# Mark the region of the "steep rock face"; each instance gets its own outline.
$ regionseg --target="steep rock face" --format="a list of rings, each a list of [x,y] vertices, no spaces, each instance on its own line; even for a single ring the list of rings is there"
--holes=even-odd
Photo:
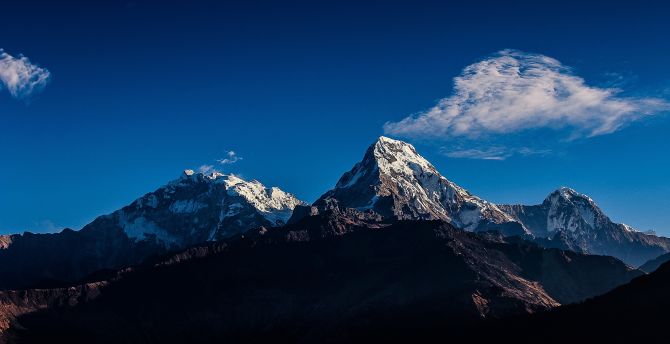
[[[284,224],[291,215],[294,207],[303,203],[291,195],[277,188],[266,188],[257,181],[248,182],[232,175],[195,173],[187,169],[182,176],[153,192],[147,194],[125,207],[108,215],[100,216],[79,231],[67,229],[55,234],[36,234],[28,233],[3,237],[0,241],[0,289],[58,285],[80,279],[97,270],[109,268],[117,268],[138,263],[150,256],[208,241],[224,239],[259,226],[276,226]]]
[[[0,235],[0,249],[6,249],[12,243],[14,236],[12,235]]]
[[[82,307],[55,308],[20,317],[10,333],[16,338],[29,341],[52,340],[78,340],[82,342],[146,341],[169,342],[184,340],[199,341],[225,340],[244,342],[256,340],[309,341],[356,339],[356,335],[375,329],[390,330],[400,328],[417,330],[429,326],[438,326],[442,330],[457,330],[459,326],[487,318],[496,318],[531,313],[587,298],[610,289],[641,274],[615,259],[542,248],[524,241],[508,242],[500,235],[468,233],[439,221],[399,221],[390,225],[370,227],[360,223],[353,223],[335,213],[325,212],[281,228],[259,228],[237,237],[203,247],[195,247],[144,268],[128,273],[105,288],[99,297]]]
[[[525,233],[524,226],[494,205],[475,196],[442,176],[431,163],[417,153],[413,145],[381,136],[367,151],[362,161],[358,163],[348,172],[341,177],[334,188],[323,195],[314,205],[319,211],[335,207],[344,209],[349,208],[363,212],[367,211],[376,213],[388,220],[442,220],[469,231],[497,230],[508,235]]]
[[[0,334],[9,329],[13,321],[19,316],[51,307],[75,306],[81,302],[88,302],[96,298],[100,293],[101,289],[108,285],[107,281],[88,283],[65,288],[39,289],[20,290],[0,291]],[[0,336],[0,343],[5,343],[3,342]]]
[[[638,231],[627,225],[612,222],[590,197],[568,188],[563,187],[551,193],[542,204],[529,206],[521,205],[499,205],[499,208],[505,211],[522,223],[536,237],[539,244],[549,247],[555,247],[593,254],[614,256],[633,266],[637,266],[670,250],[670,239],[649,234]]]

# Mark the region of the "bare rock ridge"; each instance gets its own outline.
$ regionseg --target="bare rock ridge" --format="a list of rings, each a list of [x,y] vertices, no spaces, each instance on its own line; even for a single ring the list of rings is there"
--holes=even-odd
[[[527,234],[522,224],[493,204],[481,199],[442,176],[433,165],[420,155],[411,144],[382,136],[369,147],[362,160],[342,176],[334,188],[323,195],[313,205],[314,209],[297,211],[292,222],[296,221],[307,213],[313,213],[333,208],[350,209],[377,214],[386,220],[441,220],[468,231],[479,231],[496,230],[507,235]]]
[[[537,238],[536,242],[546,247],[555,247],[593,254],[614,256],[633,266],[638,266],[653,258],[670,251],[670,239],[639,231],[627,225],[615,223],[605,214],[591,198],[572,189],[566,187],[562,187],[548,195],[542,204],[529,206],[523,205],[499,205],[499,208],[510,214],[515,219],[520,222]]]

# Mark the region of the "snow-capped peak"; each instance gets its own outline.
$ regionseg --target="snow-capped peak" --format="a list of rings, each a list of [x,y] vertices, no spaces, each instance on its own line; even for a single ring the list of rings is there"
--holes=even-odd
[[[563,229],[574,231],[582,227],[581,223],[586,223],[590,228],[594,228],[601,222],[609,221],[606,215],[590,197],[567,187],[561,187],[549,195],[543,203],[548,207],[549,214],[547,228],[550,232]]]
[[[590,197],[571,188],[563,186],[548,195],[545,200],[545,203],[553,204],[555,205],[561,203],[568,203],[582,206],[591,208],[594,211],[601,212],[601,211],[597,204]]]
[[[417,153],[416,149],[410,144],[402,141],[396,140],[381,136],[374,145],[373,154],[377,161],[379,168],[382,173],[397,173],[412,174],[419,171],[439,174],[433,165]]]
[[[601,255],[610,255],[623,260],[629,264],[637,266],[656,256],[661,252],[670,252],[670,239],[655,236],[653,233],[646,234],[628,225],[613,222],[596,203],[591,197],[567,187],[562,187],[549,194],[541,204],[535,205],[501,205],[500,207],[521,222],[536,237],[541,239],[539,244],[547,244],[551,247],[561,247]]]
[[[494,229],[504,223],[515,223],[506,230],[514,227],[515,233],[523,232],[522,226],[496,206],[477,197],[443,177],[432,164],[419,154],[411,144],[382,136],[368,148],[362,161],[358,163],[338,181],[335,188],[322,196],[314,205],[328,204],[327,199],[335,199],[340,207],[362,210],[372,210],[387,218],[408,219],[439,219],[447,221],[459,227],[470,230]]]
[[[122,229],[128,237],[140,240],[151,238],[169,245],[182,246],[199,242],[226,238],[260,226],[280,226],[287,222],[296,206],[304,203],[291,194],[276,187],[266,187],[257,180],[247,181],[236,175],[223,173],[216,171],[196,171],[188,169],[183,171],[180,177],[155,191],[147,194],[125,207],[107,216],[103,216],[89,225],[90,227],[107,226],[115,226]]]
[[[266,188],[263,184],[256,180],[246,181],[234,175],[227,175],[224,182],[230,195],[238,195],[244,198],[257,209],[265,214],[274,211],[292,211],[296,206],[306,204],[289,193],[285,192],[276,187]],[[290,212],[285,219],[281,219],[285,222],[290,216]]]
[[[250,204],[259,211],[277,221],[276,215],[267,214],[274,211],[292,211],[296,205],[300,205],[304,203],[291,194],[283,191],[276,187],[267,188],[262,183],[257,180],[247,181],[234,174],[225,174],[217,171],[211,172],[195,172],[192,170],[184,170],[184,176],[177,182],[186,178],[190,180],[196,180],[208,182],[218,185],[222,185],[229,196],[239,196],[243,198]],[[280,218],[285,222],[288,218]]]
[[[553,194],[557,194],[566,200],[571,201],[576,198],[583,200],[594,205],[595,207],[595,202],[588,196],[584,194],[580,193],[573,189],[568,187],[562,186],[547,197],[551,198]]]
[[[372,174],[413,176],[417,172],[424,172],[439,175],[436,169],[427,160],[417,153],[415,149],[411,144],[381,136],[374,144],[369,147],[362,161],[356,164],[350,172],[344,174],[337,184],[335,188],[348,188],[354,185],[364,177],[368,177]]]

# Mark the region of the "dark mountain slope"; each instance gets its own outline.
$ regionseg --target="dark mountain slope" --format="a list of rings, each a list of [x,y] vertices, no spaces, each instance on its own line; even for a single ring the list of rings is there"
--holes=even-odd
[[[456,229],[445,223],[434,221],[412,221],[371,227],[333,213],[323,213],[283,228],[253,230],[244,236],[203,247],[196,247],[155,264],[130,272],[107,286],[96,300],[74,307],[58,307],[22,316],[8,334],[23,342],[39,342],[45,339],[76,342],[159,342],[228,340],[233,342],[263,340],[296,341],[336,341],[389,334],[384,329],[407,333],[437,326],[446,331],[487,318],[497,318],[537,312],[558,306],[556,299],[566,303],[591,297],[641,274],[615,259],[541,248],[525,242],[507,243],[497,234],[475,234]]]
[[[516,342],[535,342],[540,341],[553,343],[580,342],[623,343],[667,343],[670,337],[666,330],[670,305],[670,263],[666,263],[649,275],[642,276],[601,296],[588,300],[583,303],[561,307],[546,313],[526,317],[506,319],[502,321],[494,321],[481,328],[477,336],[471,338],[480,341],[495,340],[499,341],[512,340]]]
[[[650,273],[656,271],[660,266],[669,261],[670,261],[670,253],[667,253],[662,255],[648,261],[640,266],[639,269],[645,272]]]
[[[94,271],[106,268],[119,268],[140,262],[154,254],[166,254],[167,248],[150,241],[143,241],[137,242],[129,238],[121,230],[100,232],[94,231],[77,231],[66,229],[59,233],[49,234],[35,234],[29,233],[13,236],[12,244],[8,248],[0,250],[0,289],[48,288],[68,285],[73,282],[81,279]]]

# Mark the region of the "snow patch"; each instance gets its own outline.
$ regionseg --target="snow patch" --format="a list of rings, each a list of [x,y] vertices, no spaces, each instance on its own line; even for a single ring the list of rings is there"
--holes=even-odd
[[[178,242],[176,238],[170,235],[164,230],[159,227],[154,223],[141,216],[130,220],[123,211],[119,211],[119,225],[129,238],[140,241],[145,240],[153,236],[159,241],[166,245]]]

